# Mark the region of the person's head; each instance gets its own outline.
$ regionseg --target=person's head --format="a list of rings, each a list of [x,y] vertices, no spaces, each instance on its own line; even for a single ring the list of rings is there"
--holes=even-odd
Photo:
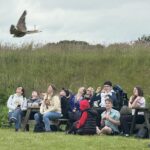
[[[92,87],[88,87],[86,90],[86,94],[92,96],[93,96],[94,90]]]
[[[37,91],[32,91],[32,93],[31,97],[34,99],[38,98],[38,96],[39,96]]]
[[[113,106],[113,102],[111,98],[109,97],[107,98],[106,98],[105,102],[106,106],[106,110],[110,110]]]
[[[16,94],[19,95],[25,96],[25,91],[23,87],[17,87],[16,90]]]
[[[144,94],[142,89],[140,88],[142,87],[137,86],[135,87],[134,87],[133,91],[133,95],[136,96],[143,96]]]
[[[66,96],[64,97],[69,97],[70,93],[68,89],[62,88],[59,94],[60,94],[61,97]]]
[[[47,93],[51,95],[52,94],[56,93],[57,90],[54,84],[50,84],[47,89]]]
[[[112,82],[110,81],[105,81],[103,86],[103,90],[107,92],[110,92],[112,89]]]
[[[86,100],[81,100],[80,103],[80,110],[82,111],[86,109],[90,108],[90,105],[88,101]]]
[[[78,94],[83,95],[85,94],[85,87],[80,87],[78,90]]]

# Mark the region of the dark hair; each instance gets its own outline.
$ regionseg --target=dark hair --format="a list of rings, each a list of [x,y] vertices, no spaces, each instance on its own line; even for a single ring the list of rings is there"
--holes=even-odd
[[[105,80],[104,85],[107,85],[112,86],[112,82],[110,81],[106,81]]]
[[[113,101],[110,97],[109,95],[105,100],[105,102],[108,101],[112,103],[113,105]]]
[[[22,96],[25,97],[25,90],[22,86]]]
[[[136,88],[138,92],[138,96],[144,96],[143,90],[142,90],[140,86],[136,86],[135,88]]]
[[[66,93],[66,97],[68,97],[70,94],[69,90],[63,87],[62,90]]]

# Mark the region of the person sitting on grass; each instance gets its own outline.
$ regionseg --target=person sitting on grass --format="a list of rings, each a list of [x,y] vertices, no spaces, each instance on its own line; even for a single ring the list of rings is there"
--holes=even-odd
[[[105,101],[106,105],[105,103],[106,107],[106,111],[104,111],[101,115],[101,128],[100,130],[97,126],[96,128],[97,130],[97,134],[101,135],[102,134],[114,135],[119,134],[119,130],[118,127],[120,124],[120,113],[116,110],[112,108],[113,106],[113,102],[111,98],[109,96]]]
[[[85,99],[80,101],[80,109],[82,113],[80,119],[78,121],[74,122],[71,128],[67,133],[69,134],[73,134],[88,135],[96,134],[96,118],[97,112],[90,108],[90,105],[88,101],[89,99],[87,98]]]
[[[36,124],[39,124],[41,120],[41,117],[43,121],[45,126],[45,130],[46,132],[50,132],[52,131],[50,127],[50,125],[53,119],[54,120],[58,119],[62,116],[61,111],[61,104],[60,99],[58,95],[56,95],[56,87],[52,84],[50,84],[47,90],[47,92],[44,97],[44,101],[43,99],[41,106],[40,107],[40,113],[36,113],[34,116],[34,118],[36,122]]]
[[[23,113],[26,109],[27,111],[27,101],[24,94],[25,93],[23,87],[17,87],[16,92],[16,93],[10,96],[7,102],[7,106],[9,110],[9,111],[8,115],[9,119],[10,122],[14,122],[15,124],[15,131],[18,131],[21,127],[21,120],[23,116]]]

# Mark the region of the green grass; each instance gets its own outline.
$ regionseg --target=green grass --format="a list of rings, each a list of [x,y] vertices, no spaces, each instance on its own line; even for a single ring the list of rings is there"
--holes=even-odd
[[[95,90],[97,86],[102,86],[105,80],[111,80],[115,84],[120,84],[124,90],[128,93],[128,97],[132,94],[133,86],[140,85],[143,89],[145,94],[146,100],[150,102],[150,82],[149,78],[150,72],[150,44],[146,43],[142,44],[136,44],[130,45],[122,43],[123,44],[114,44],[107,47],[103,47],[99,45],[90,45],[83,43],[65,42],[54,44],[50,44],[40,47],[35,47],[34,49],[32,44],[24,45],[19,48],[12,45],[6,45],[4,46],[0,45],[0,105],[3,104],[6,106],[6,102],[10,94],[14,93],[17,86],[23,86],[25,89],[27,98],[31,95],[31,90],[37,90],[40,92],[45,92],[47,88],[49,83],[54,83],[58,89],[58,93],[62,87],[66,87],[70,89],[74,92],[77,92],[77,90],[81,85],[86,87],[91,86],[95,88]]]
[[[62,87],[67,87],[76,92],[81,85],[86,87],[91,86],[95,88],[100,85],[101,86],[105,80],[110,80],[115,84],[120,84],[126,92],[127,90],[129,97],[132,93],[133,86],[141,85],[144,90],[145,96],[150,102],[150,82],[149,78],[150,72],[150,44],[135,44],[131,45],[123,44],[114,44],[107,47],[103,47],[99,45],[88,45],[80,43],[61,43],[57,44],[51,44],[38,48],[33,49],[32,44],[24,45],[20,48],[13,46],[6,45],[4,46],[0,45],[0,105],[5,104],[9,95],[13,93],[16,87],[22,85],[25,89],[28,97],[33,89],[44,92],[46,89],[49,83],[54,83],[59,90]],[[140,140],[133,138],[102,136],[78,136],[66,135],[63,133],[48,133],[50,134],[42,133],[42,134],[30,132],[29,133],[23,132],[15,133],[13,129],[0,129],[0,150],[23,150],[30,149],[34,150],[49,149],[55,150],[56,149],[72,150],[83,149],[107,150],[112,149],[118,150],[122,149],[127,150],[141,150],[148,149],[147,145],[150,141],[148,140]],[[0,109],[1,111],[0,120],[7,120],[7,114],[6,105]]]
[[[149,78],[150,70],[150,46],[146,44],[137,45],[117,44],[112,45],[104,48],[96,45],[92,46],[93,45],[68,44],[62,43],[64,44],[52,44],[38,48],[33,49],[31,45],[24,46],[20,48],[12,47],[5,46],[5,47],[0,46],[0,69],[1,67],[0,76],[0,93],[4,93],[8,96],[10,94],[14,92],[15,88],[19,85],[23,86],[26,90],[27,96],[30,95],[32,90],[35,89],[41,92],[45,92],[49,83],[54,83],[59,89],[62,87],[67,87],[72,89],[75,93],[80,86],[86,86],[84,87],[92,86],[95,88],[102,85],[105,80],[111,80],[115,84],[120,84],[126,92],[127,92],[131,95],[133,87],[137,85],[141,85],[146,95],[150,95],[149,93],[150,89],[150,82]]]
[[[66,135],[63,133],[57,132],[59,133],[33,133],[32,131],[28,133],[26,132],[20,132],[16,133],[13,129],[0,129],[0,149],[3,150],[12,150],[10,149],[17,150],[28,150],[26,149],[33,150],[49,149],[56,150],[61,150],[59,149],[68,150],[78,150],[76,149],[83,150],[102,150],[100,149],[107,150],[113,150],[111,149],[120,150],[120,149],[127,150],[131,150],[129,149],[136,150],[144,150],[149,149],[148,146],[149,140],[146,140],[136,139],[132,137],[129,138],[117,136],[97,136],[99,135],[92,136],[88,136],[70,135]]]

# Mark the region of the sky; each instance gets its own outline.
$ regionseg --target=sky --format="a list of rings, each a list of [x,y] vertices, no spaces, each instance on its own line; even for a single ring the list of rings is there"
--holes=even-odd
[[[135,40],[143,35],[150,35],[150,0],[54,0],[0,0],[0,43],[14,43],[12,44],[28,43],[34,42],[35,43],[39,43],[58,42],[64,40],[73,40],[84,41],[88,42],[92,44],[103,44],[134,41]],[[12,24],[16,25],[18,20],[25,9],[27,11],[26,22],[27,30],[34,29],[34,25],[35,27],[43,32],[30,35],[27,35],[21,38],[14,38],[9,32],[10,25]]]

